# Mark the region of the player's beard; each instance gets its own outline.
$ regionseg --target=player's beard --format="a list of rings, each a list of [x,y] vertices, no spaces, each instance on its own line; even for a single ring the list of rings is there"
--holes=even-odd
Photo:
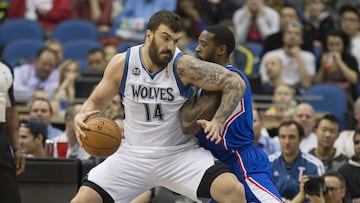
[[[149,50],[149,54],[150,58],[154,64],[161,68],[162,68],[168,65],[168,64],[171,60],[173,57],[173,53],[169,50],[163,50],[160,52],[158,47],[156,44],[155,38],[153,38],[152,42],[151,42]],[[160,54],[161,54],[163,53],[170,54],[168,55],[170,56],[161,58]]]

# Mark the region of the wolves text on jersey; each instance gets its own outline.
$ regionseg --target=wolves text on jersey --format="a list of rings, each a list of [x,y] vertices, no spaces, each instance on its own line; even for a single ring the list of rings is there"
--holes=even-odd
[[[135,85],[131,85],[134,99],[138,99],[139,97],[143,99],[154,99],[155,101],[162,100],[169,101],[173,101],[174,99],[173,90],[174,92],[173,88],[167,88],[155,87],[151,87],[140,85],[139,86]]]

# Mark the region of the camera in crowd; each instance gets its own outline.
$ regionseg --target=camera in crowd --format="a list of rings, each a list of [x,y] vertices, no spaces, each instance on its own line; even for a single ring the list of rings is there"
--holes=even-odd
[[[326,187],[324,178],[320,176],[309,176],[309,180],[305,183],[304,188],[305,193],[309,195],[315,195],[320,196],[320,192],[322,189],[323,193],[326,193]]]

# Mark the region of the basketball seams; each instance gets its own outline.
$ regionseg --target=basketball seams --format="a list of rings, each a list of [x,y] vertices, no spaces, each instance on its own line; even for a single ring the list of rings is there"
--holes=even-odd
[[[114,121],[108,118],[104,117],[95,117],[86,121],[87,126],[88,124],[88,129],[82,129],[87,138],[80,137],[83,144],[82,148],[91,155],[95,157],[99,157],[103,158],[109,156],[115,152],[119,147],[121,145],[122,135],[121,129],[119,127]]]
[[[120,129],[116,123],[112,120],[105,117],[95,117],[97,118],[101,118],[101,120],[106,121],[107,124],[112,124],[110,125],[114,128],[112,129],[116,129],[116,134],[121,135],[121,133]],[[106,134],[102,131],[96,130],[86,130],[83,132],[87,131],[96,132],[113,138],[118,141],[122,140],[121,139],[121,138],[116,137]],[[98,125],[97,121],[93,120],[89,120],[89,123],[87,123],[88,126],[92,125],[96,126]],[[93,121],[95,122],[90,122]],[[113,132],[112,130],[111,132]]]
[[[103,133],[100,131],[85,130],[83,132],[86,134],[85,132],[94,133],[100,134],[104,136],[112,138],[115,142],[116,142],[120,141],[116,138],[110,135],[108,135],[104,133]]]
[[[98,149],[103,150],[110,150],[116,148],[120,147],[118,146],[120,145],[115,145],[111,147],[102,147],[104,148],[94,146],[89,144],[90,143],[83,142],[83,145],[86,145],[94,150],[100,150]]]

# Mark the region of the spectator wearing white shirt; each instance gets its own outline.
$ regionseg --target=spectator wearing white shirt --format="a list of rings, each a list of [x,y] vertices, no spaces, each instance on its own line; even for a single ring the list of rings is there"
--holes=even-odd
[[[312,79],[316,72],[316,64],[314,55],[310,52],[302,50],[300,46],[303,42],[302,35],[302,25],[297,22],[289,22],[284,31],[283,37],[282,39],[284,44],[282,48],[277,49],[267,52],[263,57],[260,66],[260,70],[261,81],[264,83],[270,80],[266,73],[265,64],[266,58],[273,55],[277,55],[280,59],[283,65],[282,76],[283,79],[286,84],[293,86],[298,89],[307,88],[312,85]]]
[[[354,118],[356,122],[354,127],[352,130],[343,130],[340,134],[336,141],[334,145],[336,149],[340,151],[345,155],[350,158],[354,155],[354,149],[353,136],[355,132],[355,130],[354,129],[360,128],[360,97],[358,97],[354,103],[353,110]]]
[[[265,5],[264,0],[246,0],[242,8],[238,9],[233,16],[233,22],[235,27],[236,33],[235,38],[238,43],[243,44],[246,42],[254,42],[261,43],[266,37],[279,31],[280,25],[279,19],[279,15],[276,11],[269,7]]]

